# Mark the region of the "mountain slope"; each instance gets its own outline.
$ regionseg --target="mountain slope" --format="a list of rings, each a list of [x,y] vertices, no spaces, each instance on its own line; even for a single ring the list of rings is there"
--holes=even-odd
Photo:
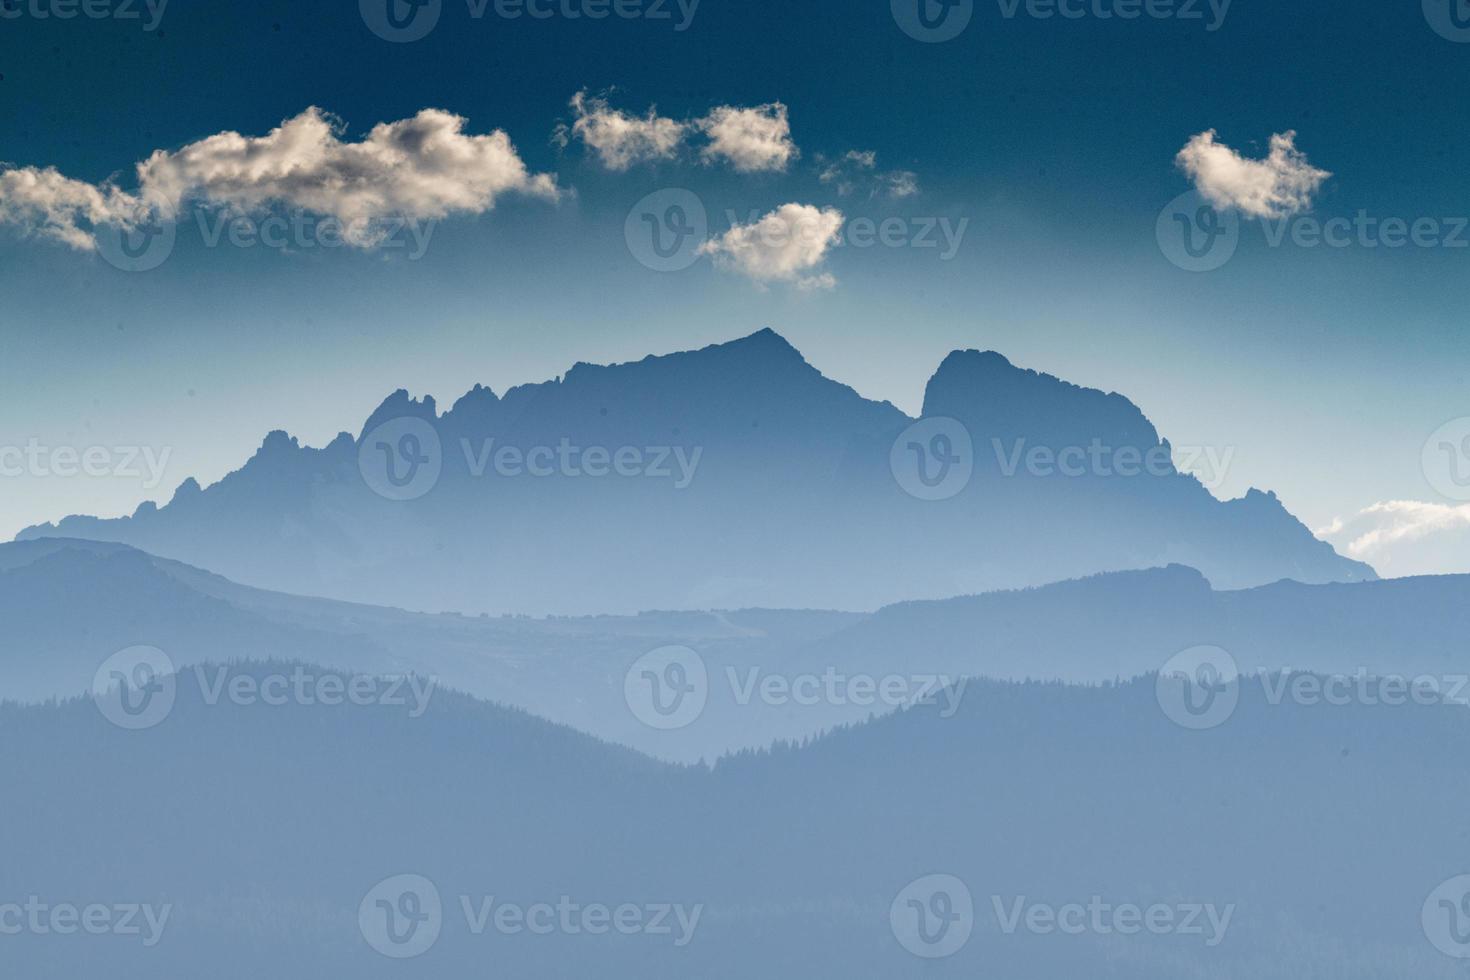
[[[30,709],[0,705],[0,783],[11,798],[44,804],[0,808],[0,902],[145,904],[170,913],[156,944],[123,935],[5,935],[6,970],[17,977],[426,978],[474,976],[684,978],[1096,977],[1112,980],[1251,977],[1257,980],[1447,980],[1462,973],[1431,946],[1420,926],[1420,905],[1439,883],[1464,871],[1463,752],[1470,716],[1456,709],[1274,706],[1248,685],[1234,718],[1214,732],[1184,732],[1163,717],[1148,679],[1113,687],[976,683],[953,718],[916,709],[794,748],[729,760],[712,771],[664,766],[515,712],[445,693],[416,718],[390,706],[211,705],[185,684],[169,717],[144,732],[111,728],[87,700]],[[1211,906],[1230,917],[1213,944],[1204,935],[1003,930],[995,905],[1088,903]],[[922,960],[903,949],[891,924],[891,905],[909,882],[935,873],[957,877],[973,895],[973,934],[950,958]],[[424,877],[442,900],[437,940],[415,959],[392,960],[370,949],[360,910],[380,882],[405,874]],[[554,911],[558,907],[679,905],[699,918],[691,930],[588,930]],[[475,916],[492,897],[496,908],[550,904],[551,929],[475,927]],[[389,901],[388,908],[420,916],[428,906]],[[259,664],[254,677],[291,665]]]

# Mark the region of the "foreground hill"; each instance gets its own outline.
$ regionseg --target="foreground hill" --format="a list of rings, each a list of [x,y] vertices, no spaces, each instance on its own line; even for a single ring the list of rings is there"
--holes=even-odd
[[[182,679],[170,714],[149,729],[129,732],[108,723],[89,700],[37,707],[0,706],[0,786],[23,805],[0,808],[0,903],[149,908],[163,927],[142,935],[41,933],[30,927],[2,938],[7,974],[19,977],[438,977],[775,978],[916,976],[1176,980],[1180,976],[1302,980],[1460,977],[1421,926],[1421,905],[1440,883],[1465,871],[1470,838],[1463,821],[1463,753],[1470,722],[1466,708],[1276,705],[1249,684],[1232,719],[1214,731],[1186,731],[1167,720],[1150,679],[1101,687],[975,682],[952,717],[917,708],[795,748],[729,759],[713,769],[668,767],[516,712],[440,692],[416,715],[395,706],[213,702]],[[897,899],[910,882],[939,873],[962,881],[973,901],[969,940],[944,959],[917,959],[892,925],[914,907]],[[1127,905],[1216,911],[1192,932],[1004,929],[1015,906]],[[383,919],[405,937],[430,916],[438,936],[415,958],[400,961],[375,953],[370,941],[391,949]],[[622,929],[587,930],[556,908],[627,907]],[[441,901],[437,910],[397,886],[384,898],[380,881],[419,875]],[[476,918],[488,907],[551,908],[529,920]],[[302,666],[263,663],[233,673],[259,683]],[[950,917],[958,906],[926,894],[918,906]],[[661,933],[648,928],[658,907],[669,911]],[[1429,920],[1435,939],[1454,935]]]

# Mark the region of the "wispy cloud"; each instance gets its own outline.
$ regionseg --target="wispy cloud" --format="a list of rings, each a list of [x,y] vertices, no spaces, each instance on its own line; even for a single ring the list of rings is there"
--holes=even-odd
[[[1338,518],[1314,533],[1355,557],[1399,574],[1456,571],[1470,571],[1470,548],[1466,547],[1470,533],[1470,504],[1453,505],[1409,500],[1393,500],[1373,504],[1347,519]]]
[[[685,144],[703,138],[698,157],[708,164],[722,163],[741,173],[784,172],[801,154],[792,138],[788,107],[778,102],[754,107],[716,106],[701,118],[681,120],[659,115],[655,106],[639,116],[613,107],[606,96],[591,96],[585,90],[572,97],[573,123],[559,127],[552,139],[563,147],[575,138],[591,149],[606,168],[620,173],[638,163],[676,159]]]
[[[863,186],[869,188],[869,198],[881,194],[898,200],[916,195],[919,191],[917,174],[911,171],[901,170],[877,173],[877,152],[852,150],[835,160],[817,156],[818,176],[821,183],[834,186],[839,196],[850,196]]]

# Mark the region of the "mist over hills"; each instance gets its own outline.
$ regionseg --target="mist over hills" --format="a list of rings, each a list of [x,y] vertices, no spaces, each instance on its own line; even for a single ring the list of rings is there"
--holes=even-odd
[[[923,696],[934,683],[973,677],[1094,683],[1156,672],[1179,651],[1202,645],[1222,646],[1246,672],[1300,670],[1446,675],[1463,669],[1463,639],[1470,631],[1470,575],[1311,586],[1285,582],[1243,591],[1214,591],[1199,572],[1181,566],[1108,574],[1026,590],[894,605],[872,614],[786,610],[742,610],[545,619],[435,615],[262,591],[121,545],[65,539],[40,539],[0,545],[0,614],[9,625],[0,698],[34,702],[89,690],[99,665],[119,650],[138,645],[157,647],[181,670],[202,663],[291,659],[358,674],[418,674],[440,685],[518,708],[663,758],[692,761],[806,736],[893,710]],[[705,669],[707,701],[699,715],[672,731],[651,727],[630,702],[626,682],[643,656],[666,647],[684,648]],[[828,677],[847,682],[898,678],[902,689],[894,698],[822,698],[803,704],[796,695],[763,696],[761,684],[825,684]]]
[[[433,400],[396,392],[375,411],[355,438],[345,433],[320,450],[273,432],[243,467],[207,489],[188,479],[165,507],[145,504],[129,519],[77,517],[24,531],[20,539],[64,536],[124,543],[268,589],[433,611],[581,614],[761,606],[871,610],[890,603],[1034,585],[1101,572],[1179,563],[1197,568],[1218,588],[1241,588],[1289,578],[1307,583],[1374,579],[1368,566],[1339,557],[1265,492],[1223,503],[1169,461],[1169,446],[1127,398],[1083,388],[1012,365],[997,353],[957,352],[945,359],[926,389],[923,427],[889,404],[870,401],[816,371],[781,336],[765,330],[730,343],[613,366],[578,364],[560,379],[496,394],[478,386],[442,414]]]

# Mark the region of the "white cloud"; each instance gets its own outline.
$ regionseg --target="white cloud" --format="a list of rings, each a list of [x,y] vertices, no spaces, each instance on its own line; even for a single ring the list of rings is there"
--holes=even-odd
[[[676,156],[689,128],[688,124],[657,115],[656,108],[650,108],[645,116],[637,117],[611,108],[605,98],[591,97],[584,91],[574,96],[570,103],[576,115],[570,132],[595,151],[603,164],[610,170],[618,172],[626,171],[635,164],[672,158]]]
[[[90,227],[108,222],[128,227],[154,215],[170,220],[189,202],[249,213],[277,205],[335,219],[344,224],[346,239],[363,248],[379,243],[384,233],[377,222],[388,217],[430,221],[454,214],[488,212],[503,193],[520,193],[554,200],[559,195],[552,175],[531,175],[503,130],[477,135],[464,133],[465,118],[442,110],[426,108],[410,119],[376,125],[360,142],[343,141],[341,122],[313,106],[265,135],[251,138],[232,132],[219,133],[174,151],[159,150],[137,165],[137,192],[126,192],[110,181],[98,186],[65,178],[52,169],[14,168],[0,172],[0,219],[78,248],[96,247]]]
[[[739,172],[784,172],[792,161],[801,155],[791,138],[788,108],[780,103],[773,103],[753,108],[718,107],[694,124],[710,141],[701,154],[707,162],[724,160]]]
[[[1200,194],[1214,206],[1223,209],[1234,208],[1251,217],[1274,218],[1289,216],[1310,207],[1313,195],[1331,174],[1312,166],[1295,146],[1296,133],[1291,131],[1271,136],[1269,156],[1263,160],[1247,159],[1226,145],[1216,142],[1216,131],[1210,130],[1193,136],[1177,156],[1175,161],[1191,178]]]
[[[22,227],[41,238],[63,243],[79,250],[95,250],[95,241],[90,231],[82,227],[109,223],[131,228],[146,215],[141,200],[108,183],[97,186],[63,176],[54,168],[0,168],[0,223]]]
[[[1470,572],[1470,504],[1457,505],[1405,500],[1377,502],[1345,520],[1338,518],[1315,533],[1350,556],[1370,563],[1386,574],[1398,575]]]
[[[743,274],[757,283],[786,282],[803,289],[830,289],[836,286],[835,277],[819,268],[840,237],[845,216],[836,209],[789,203],[748,225],[736,224],[725,234],[706,243],[700,250],[713,256],[718,267]]]

